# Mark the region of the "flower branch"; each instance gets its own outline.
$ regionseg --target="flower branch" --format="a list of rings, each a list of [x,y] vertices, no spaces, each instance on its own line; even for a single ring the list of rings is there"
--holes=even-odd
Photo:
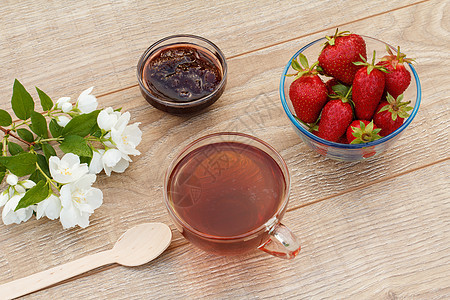
[[[132,156],[141,154],[136,148],[141,141],[142,133],[138,127],[139,123],[129,124],[130,116],[128,112],[123,113],[110,107],[101,110],[97,109],[98,103],[97,98],[91,94],[93,87],[82,92],[73,104],[70,97],[61,97],[54,103],[48,95],[36,87],[43,111],[39,112],[35,110],[35,102],[19,81],[15,80],[11,102],[14,113],[19,120],[14,121],[7,111],[0,109],[0,128],[5,134],[2,140],[2,156],[0,156],[0,182],[6,178],[7,187],[0,195],[0,207],[4,206],[2,212],[2,220],[6,225],[28,221],[34,213],[37,219],[44,217],[54,220],[58,218],[65,229],[76,226],[85,227],[89,225],[89,217],[103,202],[103,194],[100,189],[93,187],[97,174],[104,171],[108,177],[113,172],[123,173],[129,165]],[[27,151],[20,145],[9,140],[10,136],[28,147]],[[60,159],[54,147],[58,147],[64,154]],[[25,180],[19,181],[19,177],[25,177]]]

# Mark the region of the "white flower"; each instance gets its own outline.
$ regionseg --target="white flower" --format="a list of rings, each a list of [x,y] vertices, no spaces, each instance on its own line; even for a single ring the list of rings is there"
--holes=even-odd
[[[76,181],[89,171],[88,167],[86,163],[80,164],[80,160],[78,156],[72,153],[67,153],[60,159],[56,156],[50,157],[49,162],[49,166],[50,172],[54,180],[60,183],[64,184]]]
[[[36,218],[39,219],[44,216],[52,220],[56,219],[60,216],[61,208],[61,203],[60,199],[56,195],[52,194],[50,196],[37,204],[36,211]]]
[[[6,178],[6,182],[10,185],[14,186],[17,185],[18,181],[18,177],[15,175],[11,173],[9,174],[8,174]]]
[[[29,189],[36,185],[35,182],[34,182],[30,180],[26,180],[24,181],[20,181],[19,184],[23,186],[25,189]]]
[[[89,224],[89,218],[96,208],[100,207],[103,201],[103,193],[99,189],[91,187],[97,176],[93,174],[86,174],[75,182],[69,184],[63,185],[60,191],[60,196],[62,208],[60,215],[60,220],[64,228],[70,228],[77,225],[83,228],[87,227]]]
[[[93,174],[97,174],[101,172],[103,169],[102,156],[105,151],[102,149],[98,149],[97,151],[93,151],[93,156],[89,165],[89,173]]]
[[[129,165],[129,161],[125,159],[124,158],[119,150],[115,149],[109,149],[103,154],[102,159],[103,167],[107,175],[110,176],[111,172],[113,171],[119,173],[120,173],[124,172]]]
[[[129,111],[120,116],[118,120],[111,130],[111,138],[113,142],[116,146],[120,152],[126,156],[129,155],[138,155],[141,153],[135,148],[141,141],[142,135],[142,131],[138,127],[139,123],[135,123],[131,125],[127,125],[130,119]]]
[[[90,87],[82,92],[78,98],[77,103],[77,108],[80,110],[81,114],[85,114],[89,113],[93,111],[97,108],[98,104],[97,98],[95,96],[90,94],[92,92],[93,88],[94,87]]]
[[[9,200],[5,205],[2,212],[2,219],[5,225],[9,225],[13,223],[20,224],[18,223],[24,222],[31,218],[34,209],[34,205],[29,206],[25,208],[22,208],[16,211],[14,211],[24,194],[16,194],[9,199]]]
[[[6,204],[9,199],[10,199],[9,190],[10,189],[7,189],[1,193],[0,196],[0,207],[1,207]]]
[[[62,110],[62,111],[66,113],[72,110],[72,105],[70,102],[71,98],[69,97],[62,97],[58,99],[56,103],[57,104],[57,108]]]
[[[121,115],[121,113],[117,111],[114,111],[113,108],[109,107],[108,108],[101,110],[97,118],[97,123],[100,128],[106,131],[109,131],[116,124],[118,120]]]
[[[7,182],[10,186],[5,189],[0,195],[0,207],[6,204],[6,202],[10,199],[16,194],[25,194],[26,190],[31,188],[36,185],[33,181],[29,180],[19,181],[17,176],[11,173],[7,176],[6,180]]]
[[[70,120],[71,119],[66,116],[57,116],[56,119],[57,124],[62,127],[65,127]]]
[[[96,174],[101,172],[104,168],[106,175],[110,176],[112,171],[119,173],[124,172],[129,165],[129,161],[123,157],[122,153],[117,149],[108,149],[105,153],[105,151],[99,148],[98,152],[94,152],[94,154],[90,164],[89,169],[90,173]]]

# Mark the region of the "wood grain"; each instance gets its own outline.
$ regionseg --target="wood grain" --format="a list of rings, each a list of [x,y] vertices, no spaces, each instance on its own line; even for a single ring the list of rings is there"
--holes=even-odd
[[[284,222],[300,236],[303,248],[300,256],[291,261],[276,259],[260,251],[256,251],[241,257],[220,257],[203,253],[189,244],[168,251],[161,257],[148,265],[134,269],[117,267],[32,295],[28,298],[57,298],[65,292],[76,298],[94,299],[93,289],[104,297],[125,298],[130,296],[135,299],[144,298],[150,293],[153,298],[184,298],[227,299],[231,298],[264,299],[274,298],[293,299],[322,299],[326,298],[377,299],[444,299],[449,297],[448,274],[450,266],[450,202],[448,196],[450,188],[444,175],[450,171],[450,162],[446,161],[432,168],[427,168],[357,191],[287,213]],[[402,199],[393,195],[402,194]],[[420,181],[421,185],[413,184]]]
[[[11,89],[15,76],[30,90],[36,85],[55,98],[66,96],[76,97],[85,88],[94,85],[97,93],[103,93],[137,84],[135,73],[137,61],[146,48],[159,39],[169,35],[187,33],[203,36],[215,42],[224,52],[227,57],[257,49],[298,36],[307,36],[318,29],[329,28],[331,32],[336,27],[354,20],[365,18],[412,4],[422,2],[410,0],[372,1],[368,3],[363,1],[339,1],[329,0],[312,3],[307,1],[283,2],[260,1],[250,4],[246,1],[240,0],[231,2],[215,1],[195,1],[174,4],[170,1],[149,2],[145,1],[98,1],[94,4],[81,1],[69,4],[65,1],[58,0],[39,5],[34,1],[10,2],[0,7],[0,29],[2,27],[0,55],[3,65],[0,69],[0,94],[11,95]]]
[[[449,298],[450,288],[445,279],[450,276],[449,253],[449,157],[448,152],[450,103],[448,94],[449,76],[450,1],[428,1],[331,1],[284,3],[269,2],[254,4],[242,1],[180,4],[127,2],[72,3],[52,1],[44,11],[30,2],[10,3],[0,6],[0,74],[1,108],[10,110],[9,97],[14,76],[19,76],[29,91],[35,84],[55,98],[67,95],[75,99],[81,90],[93,84],[101,105],[119,107],[131,112],[133,120],[140,123],[145,136],[139,148],[141,152],[123,175],[99,176],[96,185],[104,191],[104,205],[92,215],[89,229],[62,230],[60,223],[46,220],[32,220],[18,226],[0,226],[0,284],[82,257],[108,249],[126,229],[143,222],[171,222],[162,203],[164,171],[179,149],[190,141],[207,133],[227,130],[245,132],[264,139],[277,149],[286,160],[292,177],[291,202],[284,222],[302,237],[303,251],[293,262],[282,261],[257,252],[238,258],[214,257],[197,250],[174,231],[174,241],[163,256],[146,266],[134,269],[112,266],[29,296],[28,298],[184,298],[352,298],[356,299]],[[310,151],[294,133],[279,103],[278,84],[283,67],[300,46],[334,31],[335,26],[398,44],[418,61],[416,66],[422,85],[422,102],[418,115],[390,151],[375,160],[359,163],[345,163],[332,161]],[[135,84],[135,64],[140,54],[150,43],[163,36],[180,32],[196,33],[211,39],[219,45],[229,58],[229,79],[225,93],[217,103],[200,114],[187,117],[171,116],[150,107],[141,96]],[[188,10],[193,22],[184,22]],[[334,9],[343,13],[327,17]]]

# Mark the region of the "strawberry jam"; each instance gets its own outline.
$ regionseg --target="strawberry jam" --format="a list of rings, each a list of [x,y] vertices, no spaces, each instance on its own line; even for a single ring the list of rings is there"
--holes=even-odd
[[[164,47],[148,58],[143,70],[142,77],[145,87],[153,94],[170,102],[190,102],[204,97],[214,92],[222,79],[222,73],[220,64],[212,55],[201,48],[194,45],[178,45]]]

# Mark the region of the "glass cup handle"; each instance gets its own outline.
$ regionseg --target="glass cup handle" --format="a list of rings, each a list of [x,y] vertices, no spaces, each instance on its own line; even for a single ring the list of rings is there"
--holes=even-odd
[[[285,259],[293,259],[299,252],[301,248],[299,242],[297,238],[291,231],[291,230],[284,225],[278,222],[269,232],[270,237],[269,240],[259,247],[259,249],[274,256],[279,257]]]

